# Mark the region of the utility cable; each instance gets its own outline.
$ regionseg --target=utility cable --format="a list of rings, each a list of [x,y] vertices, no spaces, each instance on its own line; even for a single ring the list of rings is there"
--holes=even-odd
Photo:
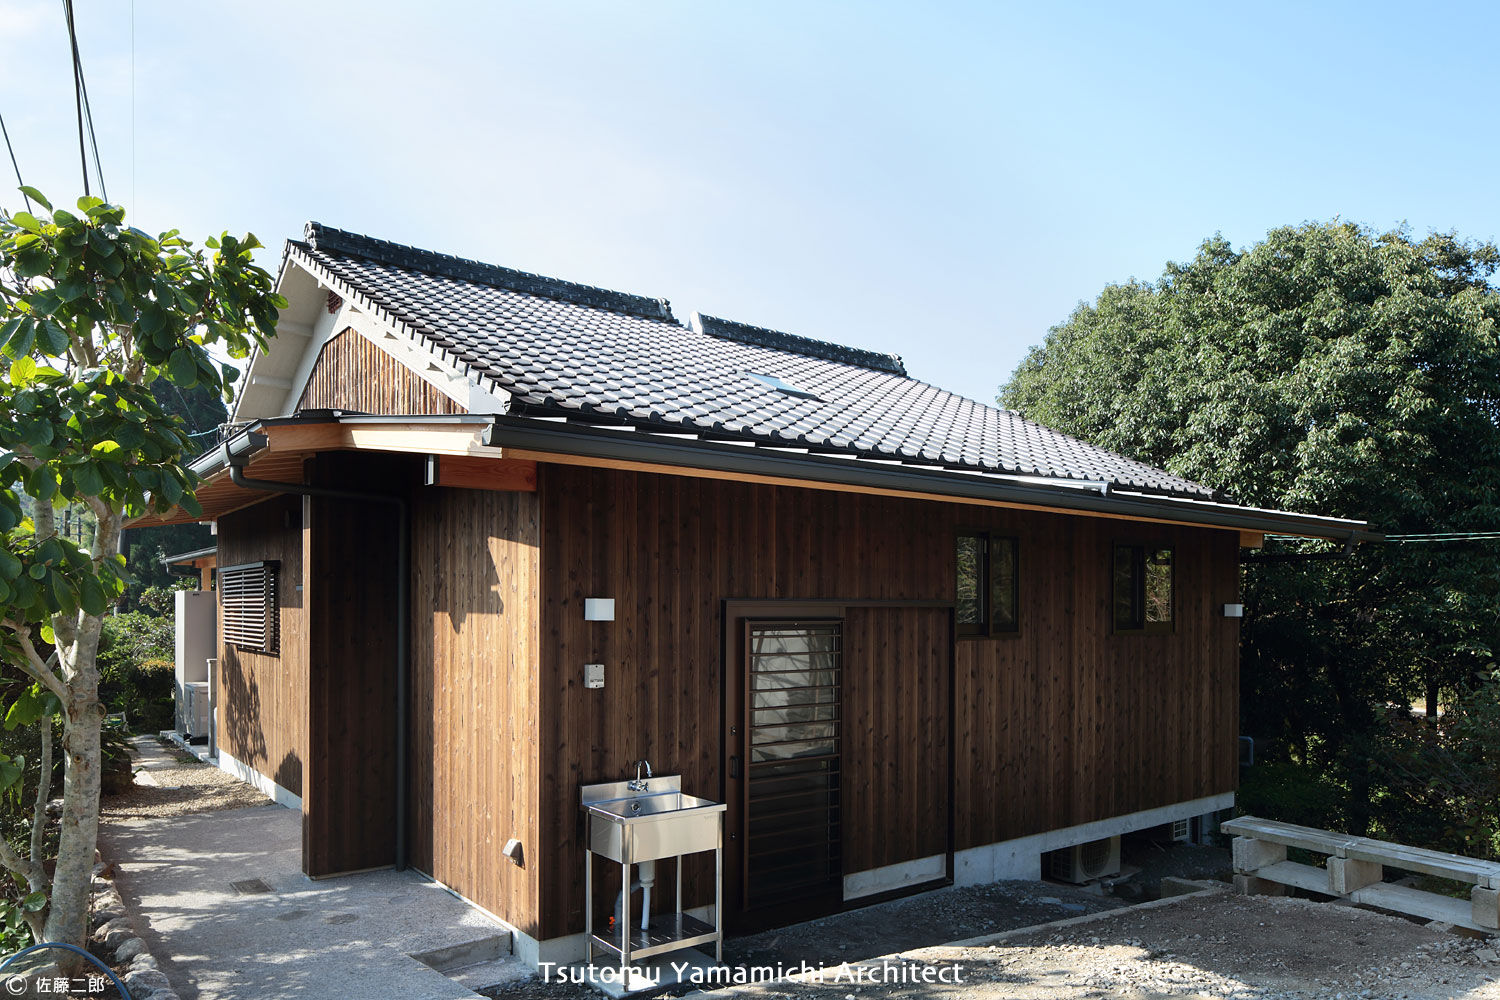
[[[84,139],[86,130],[93,155],[95,171],[104,200],[108,201],[107,189],[104,180],[96,133],[78,42],[72,0],[63,0],[72,56],[75,82],[75,102],[78,119],[79,142],[84,181],[85,196],[89,194],[87,160]]]
[[[62,0],[70,40],[75,88],[75,101],[80,161],[84,193],[86,197],[90,195],[86,149],[85,145],[81,79],[81,63],[78,57],[72,5],[71,0]]]
[[[19,187],[25,187],[10,137],[4,123],[3,114],[0,114],[0,134],[3,134]],[[33,212],[33,207],[24,190],[22,192],[28,212]]]

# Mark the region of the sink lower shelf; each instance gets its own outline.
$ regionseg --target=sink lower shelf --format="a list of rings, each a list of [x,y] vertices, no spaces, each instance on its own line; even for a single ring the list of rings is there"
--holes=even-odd
[[[633,926],[630,941],[630,955],[632,959],[643,958],[714,940],[718,936],[713,926],[691,915],[680,913],[666,913],[653,916],[650,927],[644,931]],[[594,943],[618,956],[622,954],[620,935],[615,932],[606,937],[594,932],[593,937]]]

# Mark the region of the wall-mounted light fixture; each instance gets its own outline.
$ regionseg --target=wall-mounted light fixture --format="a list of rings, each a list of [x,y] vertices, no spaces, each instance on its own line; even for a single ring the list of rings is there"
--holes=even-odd
[[[1224,617],[1231,618],[1243,618],[1243,603],[1224,604],[1223,609]]]
[[[584,620],[589,621],[615,621],[615,600],[611,598],[586,598],[584,602]]]

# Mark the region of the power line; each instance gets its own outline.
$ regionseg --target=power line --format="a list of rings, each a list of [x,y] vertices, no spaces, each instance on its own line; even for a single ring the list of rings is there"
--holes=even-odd
[[[85,145],[81,79],[81,63],[78,53],[71,0],[63,0],[63,4],[69,36],[75,87],[75,102],[82,181],[85,197],[90,195],[86,150]]]
[[[87,155],[85,145],[85,129],[88,136],[88,142],[92,149],[95,171],[103,198],[108,201],[107,188],[104,181],[97,139],[77,38],[72,0],[63,0],[72,56],[75,84],[75,103],[78,120],[79,145],[85,195],[89,195]]]
[[[3,114],[0,114],[0,133],[3,133],[6,144],[19,186],[24,187],[24,183],[9,135],[4,123]],[[32,211],[33,207],[26,193],[22,191],[28,212]]]

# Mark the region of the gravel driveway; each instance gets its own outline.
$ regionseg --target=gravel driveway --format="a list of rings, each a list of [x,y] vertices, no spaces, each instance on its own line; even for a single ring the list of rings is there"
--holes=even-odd
[[[715,990],[712,998],[794,998],[798,1000],[837,1000],[895,997],[977,1000],[1204,1000],[1365,1000],[1500,1000],[1500,964],[1495,941],[1482,941],[1432,929],[1395,917],[1345,906],[1287,898],[1238,896],[1225,892],[1176,899],[1118,911],[1072,924],[905,952],[870,965],[897,982],[893,985],[852,985],[848,982],[782,982]],[[962,984],[900,985],[899,969],[961,967]]]

